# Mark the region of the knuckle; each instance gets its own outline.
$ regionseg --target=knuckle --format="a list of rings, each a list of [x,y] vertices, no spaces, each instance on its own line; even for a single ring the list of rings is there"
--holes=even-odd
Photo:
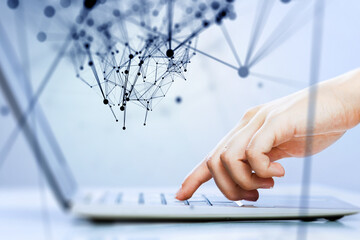
[[[248,190],[247,191],[255,189],[253,188],[253,184],[247,179],[239,183],[240,187],[244,190]]]
[[[267,178],[269,177],[267,172],[265,168],[261,167],[259,168],[255,171],[255,174],[259,177],[263,178]]]
[[[249,148],[246,148],[245,153],[247,159],[250,160],[248,159],[253,159],[256,155],[256,151],[251,147],[247,147]]]
[[[244,116],[242,117],[245,119],[249,119],[253,117],[261,108],[262,106],[261,105],[251,108],[245,112]]]
[[[220,155],[220,159],[222,163],[227,165],[230,164],[231,158],[229,152],[230,151],[224,150]]]
[[[208,156],[205,160],[207,166],[210,171],[213,169],[213,161],[214,161],[212,156]]]

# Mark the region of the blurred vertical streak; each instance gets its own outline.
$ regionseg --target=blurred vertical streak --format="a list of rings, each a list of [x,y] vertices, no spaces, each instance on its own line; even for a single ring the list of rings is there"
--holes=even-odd
[[[310,62],[310,72],[309,85],[313,86],[309,93],[308,111],[307,112],[308,116],[307,121],[307,136],[306,141],[305,154],[303,166],[302,187],[301,191],[300,208],[301,214],[307,214],[308,210],[308,198],[310,194],[311,172],[312,157],[310,154],[313,149],[313,141],[312,137],[313,133],[316,115],[316,105],[318,88],[316,84],[318,83],[320,62],[321,58],[321,48],[323,33],[324,7],[324,0],[316,0],[314,7],[314,11],[312,34],[311,59]],[[307,225],[300,223],[298,227],[297,239],[302,240],[307,239]],[[309,155],[306,157],[307,153]]]

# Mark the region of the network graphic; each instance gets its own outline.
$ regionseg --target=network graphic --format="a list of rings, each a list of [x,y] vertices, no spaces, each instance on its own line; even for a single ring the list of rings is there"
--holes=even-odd
[[[191,73],[191,63],[195,55],[201,55],[217,62],[236,72],[239,78],[243,80],[253,77],[288,85],[299,84],[291,80],[256,72],[253,68],[270,55],[304,26],[306,22],[313,20],[313,24],[310,70],[310,84],[316,84],[319,72],[322,25],[324,1],[274,0],[257,0],[253,22],[249,23],[252,27],[248,46],[239,46],[233,39],[232,31],[228,31],[227,22],[236,20],[241,13],[234,0],[133,0],[70,0],[36,1],[7,0],[2,2],[0,12],[11,10],[17,21],[15,27],[21,40],[17,47],[22,48],[22,54],[19,58],[14,50],[16,42],[8,36],[4,21],[0,21],[0,43],[13,72],[17,72],[16,66],[21,66],[21,58],[27,59],[25,24],[31,29],[33,38],[45,46],[54,43],[49,34],[57,33],[59,37],[55,49],[55,57],[40,82],[33,91],[26,69],[19,72],[15,79],[25,86],[28,103],[24,111],[20,112],[16,126],[10,133],[1,149],[0,168],[25,123],[34,117],[33,111],[36,107],[36,117],[47,133],[51,133],[46,119],[37,103],[62,59],[67,57],[74,67],[74,77],[100,94],[101,102],[109,108],[116,121],[121,121],[126,130],[126,113],[133,103],[145,109],[144,125],[146,125],[148,112],[153,110],[156,104],[165,97],[172,83],[177,79],[186,79],[186,72]],[[224,44],[228,45],[235,60],[234,64],[211,53],[211,49],[204,51],[198,48],[198,40],[207,29],[218,27],[224,37]],[[269,33],[265,34],[266,24],[274,14],[274,9],[280,4],[287,7],[287,13]],[[302,195],[307,197],[308,193],[311,157],[305,158]],[[0,103],[0,117],[6,117],[15,109],[7,106],[8,102]],[[43,24],[39,25],[32,24],[33,19],[41,19]],[[307,203],[305,198],[301,204],[306,212]],[[239,48],[246,49],[245,55],[239,54]],[[182,99],[179,95],[174,101],[181,103]],[[313,112],[314,104],[309,106],[309,113]],[[57,146],[56,139],[52,138],[51,144]],[[309,114],[310,123],[315,118]]]
[[[252,68],[271,53],[303,26],[305,22],[312,18],[308,14],[313,4],[309,1],[302,2],[287,0],[259,1],[246,54],[243,59],[239,56],[236,45],[226,27],[226,21],[236,21],[235,0],[149,0],[127,1],[103,0],[62,0],[37,3],[32,7],[39,12],[44,22],[51,22],[58,33],[66,36],[64,44],[58,49],[60,58],[67,57],[74,65],[75,77],[91,88],[98,92],[103,103],[108,106],[115,120],[123,123],[122,129],[126,130],[126,113],[129,106],[135,104],[145,109],[144,125],[146,125],[148,113],[165,97],[175,79],[186,79],[186,74],[192,59],[197,53],[212,59],[236,71],[240,78],[246,78],[250,75],[265,80],[278,82],[289,85],[297,83],[289,80],[253,72]],[[207,51],[198,50],[197,41],[207,28],[219,26],[225,38],[224,44],[228,44],[236,60],[237,65],[232,64],[213,55]],[[276,2],[289,5],[289,12],[262,44],[258,46],[266,23]],[[40,27],[32,30],[38,41],[48,45],[48,32]],[[18,0],[7,0],[7,6],[16,11],[22,2]],[[175,99],[178,104],[182,101],[180,96]],[[263,87],[261,82],[258,87]]]
[[[98,90],[102,98],[103,104],[108,105],[116,121],[119,121],[118,112],[122,112],[123,118],[123,129],[126,130],[126,113],[129,103],[134,103],[144,108],[146,112],[144,122],[145,126],[148,113],[165,96],[173,82],[178,78],[186,80],[185,74],[191,59],[196,53],[196,43],[200,33],[213,24],[221,24],[225,18],[234,19],[236,15],[233,9],[233,0],[203,1],[177,1],[173,0],[141,1],[117,1],[91,0],[79,1],[61,0],[59,4],[38,6],[43,9],[43,18],[48,21],[59,20],[67,25],[59,30],[68,33],[67,42],[63,50],[70,58],[74,66],[76,77],[82,81],[89,87]],[[47,35],[45,31],[39,30],[36,35],[38,41],[46,43]],[[9,0],[7,3],[9,8],[15,9],[20,5],[18,0]],[[181,102],[178,97],[177,102]]]

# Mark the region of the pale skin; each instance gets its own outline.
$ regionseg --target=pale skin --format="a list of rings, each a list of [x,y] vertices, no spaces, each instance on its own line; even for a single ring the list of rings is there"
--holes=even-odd
[[[343,136],[345,132],[360,123],[360,68],[335,78],[320,83],[317,87],[317,97],[314,124],[311,129],[312,135],[308,136],[307,120],[308,106],[310,91],[314,91],[316,87],[311,87],[271,102],[253,108],[246,112],[239,122],[218,144],[208,155],[186,178],[175,197],[180,200],[188,200],[202,184],[213,178],[220,191],[230,200],[244,200],[256,201],[259,197],[258,189],[265,189],[274,187],[274,177],[283,177],[286,171],[277,160],[290,157],[302,157],[315,154],[327,148]],[[306,152],[306,143],[310,137],[312,141],[312,152]]]

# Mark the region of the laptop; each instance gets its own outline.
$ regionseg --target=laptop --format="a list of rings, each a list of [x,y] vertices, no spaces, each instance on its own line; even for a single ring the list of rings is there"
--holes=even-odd
[[[174,198],[175,194],[166,190],[156,189],[147,189],[141,190],[129,189],[119,190],[115,189],[109,190],[91,190],[79,189],[58,143],[39,105],[35,108],[38,123],[36,133],[25,117],[31,110],[27,105],[27,101],[19,101],[24,99],[22,87],[14,86],[21,73],[17,72],[15,79],[8,77],[3,70],[7,69],[0,64],[0,87],[5,98],[41,169],[55,197],[62,208],[68,212],[78,217],[99,221],[126,220],[171,220],[175,221],[192,220],[198,221],[221,220],[267,220],[298,219],[307,221],[322,218],[329,220],[336,220],[344,216],[357,213],[359,209],[335,198],[327,197],[311,197],[307,198],[308,208],[301,208],[301,197],[279,196],[274,197],[268,196],[261,196],[257,202],[239,201],[235,202],[227,199],[221,195],[210,193],[197,193],[190,199],[186,201],[179,201]],[[32,101],[29,106],[36,105]]]

